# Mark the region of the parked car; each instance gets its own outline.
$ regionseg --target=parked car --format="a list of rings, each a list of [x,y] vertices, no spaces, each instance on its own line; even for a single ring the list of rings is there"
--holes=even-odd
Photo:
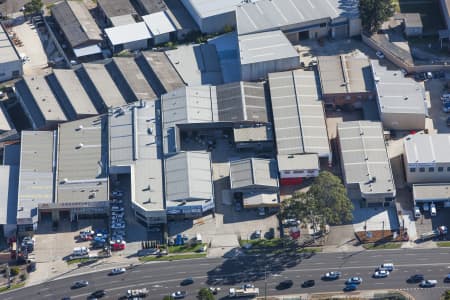
[[[363,280],[361,277],[353,277],[349,278],[346,282],[346,284],[361,284]]]
[[[425,211],[429,211],[429,204],[428,203],[424,203],[423,206],[423,210]]]
[[[410,276],[407,280],[408,283],[418,283],[424,280],[424,275],[420,274],[417,274]]]
[[[384,59],[385,57],[383,53],[384,52],[378,51],[377,50],[376,55],[379,59]]]
[[[426,288],[433,287],[437,284],[437,280],[423,280],[420,284],[420,286]]]
[[[433,202],[430,206],[430,214],[432,217],[436,216],[437,212],[436,210],[436,206]]]
[[[215,295],[222,289],[219,287],[209,287],[209,290]]]
[[[341,272],[331,271],[332,272],[328,272],[324,274],[322,278],[325,280],[335,280],[340,278],[341,274]]]
[[[450,112],[450,102],[445,102],[447,103],[443,103],[443,107],[442,108],[443,112],[448,113]]]
[[[415,206],[414,209],[414,217],[417,219],[421,217],[421,213],[419,207]]]
[[[110,275],[117,275],[122,274],[126,272],[126,269],[122,267],[123,268],[115,268],[111,270]]]
[[[449,128],[450,126],[450,117],[447,117],[446,123]]]
[[[89,282],[85,280],[80,280],[82,281],[76,281],[71,287],[72,289],[76,289],[88,286],[89,284]]]
[[[425,74],[427,79],[433,79],[433,76],[432,72],[426,72]]]
[[[253,234],[254,238],[257,239],[261,239],[261,230],[256,230]]]
[[[235,205],[235,210],[236,212],[240,212],[242,210],[242,206],[240,202],[236,202]]]

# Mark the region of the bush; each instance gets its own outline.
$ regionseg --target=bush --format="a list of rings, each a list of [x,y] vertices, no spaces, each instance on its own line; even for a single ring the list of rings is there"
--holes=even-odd
[[[28,274],[24,273],[20,275],[20,279],[21,281],[25,281],[27,279],[27,275]]]
[[[18,275],[20,271],[19,267],[14,267],[10,268],[10,275],[12,276],[16,276]]]

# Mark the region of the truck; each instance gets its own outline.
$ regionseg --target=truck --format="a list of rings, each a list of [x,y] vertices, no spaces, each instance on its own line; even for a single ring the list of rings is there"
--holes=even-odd
[[[241,287],[239,288],[230,288],[229,293],[229,298],[249,297],[255,297],[259,295],[259,288],[251,287],[253,288],[247,287]]]
[[[131,298],[138,297],[143,298],[147,296],[149,291],[148,290],[147,288],[142,288],[144,289],[135,289],[127,290],[127,294],[125,295],[129,298]]]

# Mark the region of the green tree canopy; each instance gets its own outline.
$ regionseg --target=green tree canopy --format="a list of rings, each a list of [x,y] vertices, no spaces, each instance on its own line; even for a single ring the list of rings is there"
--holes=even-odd
[[[42,0],[31,0],[31,2],[26,3],[24,6],[24,13],[27,14],[33,14],[39,12],[42,8],[43,5]]]
[[[393,15],[395,6],[391,0],[359,0],[359,11],[362,24],[363,30],[369,33],[373,33],[380,29],[383,22]]]
[[[215,298],[212,292],[207,288],[201,288],[198,293],[197,299],[198,298],[200,300],[215,300]]]

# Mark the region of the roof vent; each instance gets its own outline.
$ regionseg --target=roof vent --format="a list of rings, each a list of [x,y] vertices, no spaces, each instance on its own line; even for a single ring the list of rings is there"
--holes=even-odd
[[[83,147],[85,145],[83,143],[79,143],[77,147],[77,149],[79,149]]]
[[[67,183],[68,182],[68,178],[64,178],[62,182],[63,183]]]
[[[79,131],[83,129],[83,125],[79,125],[76,129],[76,131]]]

